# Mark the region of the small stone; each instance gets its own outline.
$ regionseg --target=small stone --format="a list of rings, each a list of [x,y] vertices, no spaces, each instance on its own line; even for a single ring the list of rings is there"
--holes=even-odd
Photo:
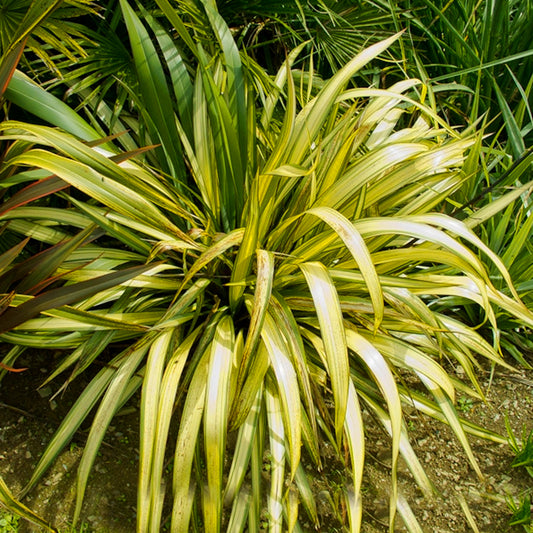
[[[103,466],[99,464],[98,463],[95,467],[95,471],[98,473],[103,474],[107,473],[108,470]]]
[[[45,398],[51,395],[52,394],[52,390],[51,387],[48,386],[43,388],[38,389],[38,392],[41,398]]]

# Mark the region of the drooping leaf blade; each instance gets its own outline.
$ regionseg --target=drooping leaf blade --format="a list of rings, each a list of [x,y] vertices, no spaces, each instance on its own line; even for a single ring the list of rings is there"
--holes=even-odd
[[[36,316],[42,312],[57,307],[74,303],[105,289],[116,286],[132,279],[153,267],[153,265],[143,265],[132,267],[116,272],[104,275],[99,278],[83,281],[73,285],[69,285],[49,290],[22,304],[16,307],[8,309],[2,316],[2,320],[0,326],[0,333],[6,332],[18,325]]]

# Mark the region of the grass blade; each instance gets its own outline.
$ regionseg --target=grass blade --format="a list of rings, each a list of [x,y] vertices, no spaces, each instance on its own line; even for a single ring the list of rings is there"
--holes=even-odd
[[[253,299],[250,303],[251,311],[250,321],[239,372],[238,389],[246,372],[249,359],[255,351],[260,340],[262,326],[268,309],[272,288],[274,272],[274,258],[273,254],[262,250],[257,250],[257,267],[256,286]]]
[[[122,353],[111,361],[108,367],[102,369],[84,390],[68,413],[64,418],[60,426],[54,435],[34,470],[30,480],[22,492],[23,495],[27,494],[36,484],[62,450],[69,442],[72,437],[81,425],[102,396],[115,374],[115,365],[119,364],[125,355]]]
[[[328,373],[330,377],[333,392],[335,408],[335,423],[337,442],[340,442],[344,425],[348,398],[349,378],[349,363],[343,322],[339,299],[335,286],[325,266],[316,262],[310,262],[299,265],[305,277],[311,293],[318,318],[326,356]]]
[[[294,477],[297,467],[300,461],[301,437],[301,403],[297,378],[295,370],[287,354],[286,343],[283,336],[271,315],[266,314],[262,334],[262,340],[268,352],[271,366],[274,372],[278,389],[276,395],[281,404],[281,411],[285,427],[283,433],[288,442],[291,471],[291,478]]]
[[[173,485],[173,502],[171,528],[171,533],[180,533],[189,531],[189,525],[195,491],[194,483],[191,482],[191,473],[194,456],[197,447],[199,430],[204,413],[208,367],[208,354],[204,354],[198,364],[191,380],[182,413],[174,456]]]
[[[268,498],[269,528],[269,533],[282,533],[283,519],[283,499],[285,475],[285,428],[282,413],[282,407],[281,402],[275,387],[272,382],[268,379],[265,391],[265,398],[267,413],[271,460],[270,467],[270,493]]]
[[[234,499],[236,494],[241,490],[242,484],[248,468],[253,449],[253,438],[258,426],[258,419],[261,407],[262,395],[261,388],[256,395],[255,401],[248,413],[245,421],[240,428],[229,474],[224,494],[224,501],[227,506]]]
[[[231,375],[234,370],[234,351],[235,337],[233,327],[233,321],[228,317],[224,317],[218,324],[212,344],[207,381],[207,386],[204,415],[204,442],[208,485],[204,503],[204,514],[206,530],[219,533],[221,526],[224,460],[230,396],[230,389]]]
[[[121,406],[131,378],[145,356],[149,345],[144,338],[137,345],[128,350],[118,367],[115,368],[107,389],[92,423],[78,469],[77,484],[76,504],[73,516],[73,523],[76,524],[80,515],[88,479],[90,473],[106,431],[113,417]]]
[[[352,381],[350,379],[346,418],[344,427],[350,453],[352,474],[353,478],[353,492],[348,499],[349,514],[351,530],[355,533],[359,533],[361,527],[361,523],[363,506],[361,493],[364,467],[365,453],[364,426],[356,390]]]
[[[390,512],[389,517],[391,532],[394,527],[394,520],[398,495],[397,476],[397,466],[401,436],[402,416],[401,400],[397,390],[396,381],[384,358],[374,345],[352,329],[346,329],[346,339],[348,347],[356,353],[364,362],[369,369],[386,401],[390,416],[392,440],[391,492],[390,497]]]
[[[326,84],[316,99],[311,101],[302,111],[298,117],[293,135],[292,145],[288,149],[290,154],[286,160],[291,164],[298,164],[316,136],[321,127],[330,115],[332,105],[344,86],[355,73],[384,51],[400,37],[399,33],[389,38],[368,47],[361,52],[335,74]]]
[[[5,95],[6,99],[50,124],[57,126],[82,139],[88,141],[98,140],[101,136],[69,106],[47,91],[35,83],[17,69],[14,74],[6,90]]]
[[[319,217],[331,226],[334,230],[341,238],[352,255],[366,282],[370,295],[374,309],[375,317],[374,328],[376,332],[383,318],[384,308],[383,294],[381,289],[381,285],[372,258],[366,245],[363,239],[350,221],[339,213],[330,208],[322,207],[316,207],[307,212]]]
[[[139,478],[139,485],[137,493],[137,525],[139,531],[149,531],[150,513],[153,500],[159,500],[160,485],[151,483],[153,454],[156,443],[156,433],[161,382],[165,363],[172,345],[174,331],[170,329],[160,334],[152,343],[149,350],[144,377],[141,402],[140,425]]]
[[[194,276],[199,270],[221,255],[230,248],[234,246],[238,246],[242,241],[244,233],[244,229],[237,229],[226,235],[202,253],[201,255],[190,268],[183,280],[182,287],[184,287]]]
[[[154,139],[159,138],[165,152],[170,172],[175,179],[176,188],[180,190],[185,178],[181,145],[178,132],[175,123],[175,116],[173,112],[173,104],[168,89],[168,85],[156,50],[148,33],[135,13],[126,0],[120,0],[120,3],[128,31],[141,91],[144,112],[149,119],[149,124],[153,124]]]

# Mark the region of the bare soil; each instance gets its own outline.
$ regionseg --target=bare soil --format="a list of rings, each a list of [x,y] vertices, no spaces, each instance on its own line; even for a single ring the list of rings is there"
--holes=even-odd
[[[511,467],[515,455],[507,443],[501,444],[470,436],[470,443],[483,475],[481,480],[470,464],[462,447],[452,430],[446,425],[426,416],[407,414],[412,446],[438,492],[434,499],[424,498],[406,467],[400,465],[399,486],[425,532],[458,533],[477,531],[484,533],[523,532],[522,526],[509,526],[512,513],[507,502],[511,497],[517,504],[525,495],[533,493],[533,479],[524,468]],[[488,375],[484,384],[487,391],[487,402],[473,401],[458,393],[458,409],[461,416],[504,437],[508,436],[505,421],[506,417],[517,439],[522,437],[524,430],[533,430],[533,372],[522,371],[515,374],[498,374],[491,382]],[[367,476],[368,482],[369,516],[363,529],[365,533],[385,533],[388,515],[387,497],[380,489],[387,481],[387,469],[382,460],[369,466]],[[378,458],[384,454],[382,444],[387,440],[377,438],[371,446]],[[398,531],[405,530],[399,519]]]
[[[524,494],[533,492],[533,480],[524,469],[511,467],[514,455],[509,446],[471,437],[471,443],[483,474],[483,479],[478,478],[452,431],[446,425],[412,411],[406,415],[413,447],[437,490],[435,498],[424,498],[404,464],[399,464],[399,488],[426,532],[457,533],[475,531],[493,533],[523,531],[519,526],[508,526],[512,514],[506,501],[511,497],[517,502]],[[63,396],[52,399],[54,386],[38,389],[53,365],[53,357],[31,355],[20,359],[16,366],[29,366],[25,372],[7,374],[0,383],[0,474],[15,494],[29,481],[32,471],[64,415],[85,384],[82,379],[71,386]],[[135,513],[138,451],[138,407],[132,404],[117,417],[105,440],[91,477],[82,512],[82,523],[76,531],[100,533],[131,533],[135,531]],[[488,372],[481,381],[487,393],[487,403],[472,401],[458,394],[458,405],[462,416],[503,436],[507,435],[504,421],[506,415],[515,434],[520,437],[524,429],[533,430],[533,371],[520,370],[515,373],[496,373],[491,380]],[[25,504],[62,531],[69,531],[75,501],[76,469],[89,428],[82,428],[75,436],[69,449],[65,450],[44,478],[24,500]],[[364,533],[380,533],[388,531],[388,518],[390,467],[389,438],[369,416],[367,423],[367,452],[370,458],[364,476]],[[317,531],[330,532],[343,531],[341,523],[345,514],[342,504],[342,485],[345,475],[342,465],[327,460],[328,452],[325,448],[325,463],[328,467],[323,479],[316,478],[315,489],[322,524]],[[34,527],[20,521],[20,533],[37,531]],[[396,531],[406,531],[402,521],[398,517]],[[303,521],[304,530],[317,530]]]

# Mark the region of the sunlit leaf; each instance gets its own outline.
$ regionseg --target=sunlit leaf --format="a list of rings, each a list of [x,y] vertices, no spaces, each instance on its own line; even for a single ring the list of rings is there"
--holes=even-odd
[[[306,263],[300,266],[305,276],[313,298],[314,304],[319,321],[328,365],[328,370],[331,380],[335,403],[335,423],[337,438],[340,442],[340,436],[343,428],[348,398],[349,368],[345,334],[339,300],[332,281],[325,267],[319,263]]]

